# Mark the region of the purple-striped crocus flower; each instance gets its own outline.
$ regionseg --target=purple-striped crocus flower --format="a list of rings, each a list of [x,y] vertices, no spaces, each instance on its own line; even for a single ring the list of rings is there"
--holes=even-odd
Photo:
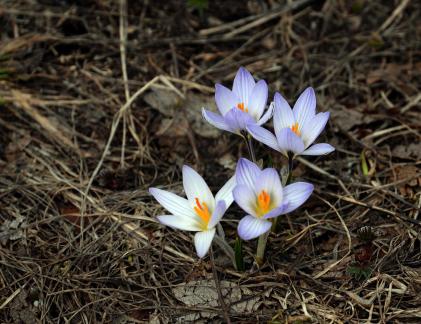
[[[155,188],[150,188],[149,191],[160,204],[173,215],[157,216],[160,223],[171,227],[177,229],[197,232],[194,237],[194,242],[197,254],[201,258],[207,254],[215,234],[215,228],[223,216],[227,208],[232,204],[233,200],[232,191],[235,185],[235,175],[219,190],[215,197],[202,177],[193,169],[185,165],[182,170],[183,176],[183,184],[187,199],[180,197],[173,193]]]
[[[304,182],[298,182],[282,187],[281,181],[279,175],[275,169],[269,168],[262,170],[255,164],[247,159],[241,158],[238,163],[236,169],[236,180],[237,184],[233,191],[234,200],[248,215],[241,219],[238,228],[238,233],[241,238],[245,240],[249,240],[257,237],[265,233],[270,230],[272,223],[268,220],[290,212],[303,204],[309,197],[313,191],[314,187],[312,184]]]
[[[278,93],[275,94],[274,101],[274,116],[273,120],[274,124],[275,136],[269,131],[257,125],[249,125],[247,128],[250,134],[257,140],[282,153],[287,157],[289,151],[295,155],[322,155],[334,151],[334,147],[326,143],[312,144],[324,129],[329,118],[329,112],[323,112],[316,114],[316,98],[313,88],[309,87],[300,95],[292,110],[287,101]]]
[[[202,108],[202,112],[204,119],[217,128],[241,135],[241,131],[246,131],[247,124],[254,124],[261,125],[265,123],[271,118],[273,111],[273,107],[271,104],[265,114],[264,111],[266,106],[268,94],[268,88],[265,81],[261,80],[256,83],[252,75],[245,68],[241,67],[238,71],[235,77],[232,90],[230,90],[221,84],[216,84],[215,89],[215,100],[220,114],[214,113]]]

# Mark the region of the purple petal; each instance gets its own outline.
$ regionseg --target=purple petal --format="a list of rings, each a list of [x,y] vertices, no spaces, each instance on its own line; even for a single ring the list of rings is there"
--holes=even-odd
[[[261,172],[260,168],[257,165],[250,161],[244,158],[240,158],[240,159],[237,164],[236,169],[236,177],[237,185],[245,185],[250,189],[254,191],[255,187],[255,184]]]
[[[217,201],[222,200],[225,202],[227,209],[232,203],[234,198],[232,193],[234,188],[236,185],[236,176],[234,175],[227,181],[223,187],[219,190],[215,196],[215,200]]]
[[[280,205],[283,199],[282,198],[283,194],[283,190],[280,178],[278,172],[273,168],[267,168],[262,171],[261,172],[255,185],[257,194],[260,194],[263,190],[270,195],[271,199],[271,204]]]
[[[272,117],[274,108],[274,104],[272,102],[269,106],[269,107],[262,117],[261,118],[257,123],[258,125],[262,125],[264,124]]]
[[[244,67],[240,67],[235,77],[233,85],[233,93],[235,93],[240,100],[240,102],[244,103],[245,107],[247,107],[249,102],[249,97],[252,92],[253,88],[255,85],[255,81],[250,72],[245,69]]]
[[[324,129],[329,118],[329,112],[321,112],[323,113],[318,113],[315,117],[311,119],[304,125],[303,126],[301,136],[306,147],[310,146],[323,130]]]
[[[279,133],[282,129],[287,128],[291,128],[295,123],[295,118],[291,108],[287,101],[278,93],[275,93],[274,100],[274,124],[275,134]]]
[[[256,201],[256,195],[254,191],[246,186],[247,185],[237,185],[234,189],[233,193],[234,199],[239,206],[246,212],[252,215],[256,215],[255,207]]]
[[[244,240],[250,240],[256,238],[270,230],[272,223],[269,221],[261,219],[248,215],[239,221],[238,229],[238,233],[240,237]]]
[[[197,254],[199,258],[203,258],[207,253],[210,247],[212,242],[215,235],[215,228],[205,231],[196,233],[194,237],[194,243],[196,250]]]
[[[266,83],[263,79],[257,82],[257,83],[254,87],[249,98],[248,102],[248,106],[247,106],[249,114],[254,117],[256,121],[259,120],[262,115],[267,102],[268,92],[268,88]]]
[[[233,108],[224,116],[225,124],[230,128],[232,132],[238,132],[242,130],[246,130],[247,125],[256,123],[255,121],[248,113],[244,112],[237,108]]]
[[[268,213],[263,216],[263,219],[268,219],[277,217],[280,215],[285,213],[285,210],[287,210],[289,204],[290,203],[286,202],[280,205],[280,206],[273,209]]]
[[[160,223],[175,229],[183,230],[188,231],[199,231],[201,230],[201,226],[199,222],[198,221],[191,218],[178,216],[174,215],[161,215],[163,216],[158,216],[157,218]]]
[[[283,192],[284,196],[284,201],[288,203],[288,207],[284,210],[283,214],[289,213],[299,207],[309,198],[315,188],[312,184],[303,182],[296,182],[285,187]]]
[[[296,122],[298,122],[299,129],[300,133],[303,127],[310,119],[314,118],[316,110],[316,99],[315,94],[313,88],[309,87],[300,95],[294,106],[293,111]]]
[[[281,130],[280,130],[277,136],[278,145],[280,149],[280,151],[284,152],[285,155],[287,151],[295,153],[295,154],[299,154],[304,151],[304,144],[300,137],[295,134],[290,128],[285,128]]]
[[[275,150],[280,151],[280,150],[276,137],[269,131],[257,125],[248,125],[247,130],[253,137],[255,139],[260,142],[261,142]]]
[[[332,152],[336,149],[334,147],[329,144],[325,143],[318,143],[320,144],[315,144],[311,146],[307,149],[300,154],[302,155],[324,155]]]
[[[216,104],[218,108],[222,115],[224,115],[230,110],[234,107],[237,107],[237,103],[238,105],[240,99],[230,90],[224,86],[216,83],[215,88],[215,98]]]
[[[223,130],[227,131],[232,132],[230,128],[225,122],[224,118],[222,116],[212,112],[204,109],[203,107],[202,110],[202,114],[205,120],[212,125],[217,128]]]
[[[225,212],[227,208],[225,203],[223,200],[219,200],[221,201],[218,201],[209,221],[208,226],[209,229],[214,227],[219,223]]]

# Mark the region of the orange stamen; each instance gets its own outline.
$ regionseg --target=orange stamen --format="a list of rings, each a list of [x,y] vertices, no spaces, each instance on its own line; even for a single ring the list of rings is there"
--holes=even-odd
[[[244,103],[242,102],[237,104],[237,108],[241,110],[241,111],[248,112],[248,108],[244,106]]]
[[[299,129],[299,125],[297,121],[296,123],[291,126],[291,130],[297,135],[300,136],[301,133]]]
[[[209,221],[211,217],[209,210],[206,203],[204,202],[201,204],[198,198],[195,198],[196,204],[197,205],[193,208],[196,213],[206,225]]]
[[[258,197],[257,203],[259,211],[262,215],[268,212],[270,207],[271,199],[269,194],[264,190],[262,190]]]

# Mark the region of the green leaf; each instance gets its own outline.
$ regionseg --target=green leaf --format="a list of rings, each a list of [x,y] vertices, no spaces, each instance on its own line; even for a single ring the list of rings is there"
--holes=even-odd
[[[364,150],[363,150],[360,156],[361,160],[361,165],[362,171],[364,176],[367,177],[369,172],[368,167],[367,161],[366,159]]]

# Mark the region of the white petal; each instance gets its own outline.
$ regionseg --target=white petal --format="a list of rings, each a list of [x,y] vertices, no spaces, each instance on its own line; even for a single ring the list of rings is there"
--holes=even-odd
[[[293,111],[295,119],[299,126],[299,131],[301,132],[303,127],[310,119],[314,118],[316,111],[316,99],[315,94],[313,88],[309,87],[302,93],[296,102],[294,106]]]
[[[324,129],[329,118],[329,112],[325,112],[321,113],[318,113],[315,117],[311,119],[303,126],[301,136],[306,147],[310,146],[323,130]]]
[[[183,184],[186,195],[191,204],[195,206],[196,204],[195,198],[198,198],[200,202],[205,202],[210,210],[213,210],[215,206],[215,201],[213,195],[208,186],[202,177],[194,170],[190,166],[184,165],[182,170],[183,174]]]
[[[197,217],[193,210],[189,201],[184,198],[180,197],[173,193],[159,189],[155,188],[150,188],[149,191],[154,198],[166,209],[173,214],[177,216],[183,217],[187,217],[191,218],[196,219]]]
[[[209,229],[214,227],[219,223],[225,212],[227,208],[225,202],[222,200],[218,201],[217,200],[216,206],[211,217],[209,221],[208,226]]]
[[[236,177],[235,175],[229,179],[225,184],[218,192],[215,196],[215,201],[223,200],[225,202],[226,208],[230,208],[229,207],[232,203],[234,199],[233,196],[233,190],[236,185]]]
[[[320,144],[315,144],[311,146],[307,149],[300,154],[302,155],[324,155],[332,152],[336,149],[334,147],[329,144],[325,143],[318,143]]]
[[[274,104],[275,103],[271,102],[267,110],[261,118],[262,119],[258,120],[257,124],[261,126],[262,125],[264,124],[272,117],[274,109]]]
[[[225,123],[224,119],[222,116],[212,112],[204,109],[203,107],[202,110],[202,115],[206,121],[215,127],[219,129],[227,131],[232,132],[232,131],[229,126]]]
[[[259,167],[254,163],[244,158],[240,158],[240,159],[237,164],[236,169],[236,181],[237,185],[246,185],[250,189],[254,191],[255,189],[255,184],[261,171]]]
[[[218,108],[221,114],[224,115],[230,110],[234,107],[237,107],[237,103],[238,105],[240,99],[230,90],[224,86],[220,85],[221,84],[216,84],[215,87],[215,100]]]
[[[257,198],[255,192],[251,189],[249,188],[245,185],[237,185],[234,189],[233,193],[234,197],[234,199],[239,206],[246,212],[249,214],[256,216],[256,202]]]
[[[250,95],[247,108],[250,115],[254,117],[256,121],[258,121],[262,115],[267,102],[268,92],[268,88],[266,82],[263,80],[261,80],[256,83]]]
[[[255,85],[255,81],[250,72],[245,69],[244,67],[240,67],[235,77],[233,84],[233,91],[245,106],[246,108],[248,105],[249,97]]]
[[[312,184],[304,182],[297,182],[286,186],[283,191],[284,197],[284,202],[288,202],[288,206],[282,214],[288,213],[294,210],[299,207],[309,198],[315,188]]]
[[[291,108],[287,101],[278,93],[275,93],[274,100],[274,117],[273,122],[274,124],[275,134],[277,134],[284,128],[291,128],[295,123],[295,118]]]
[[[210,247],[215,234],[215,228],[213,228],[206,231],[196,233],[194,237],[194,243],[196,250],[197,254],[199,258],[203,258],[207,253]]]
[[[292,152],[296,154],[299,154],[304,151],[304,144],[300,137],[295,134],[290,128],[283,128],[277,135],[277,139],[279,147],[282,152]]]
[[[260,194],[263,190],[270,195],[271,200],[271,204],[277,205],[281,204],[283,193],[282,195],[283,190],[280,178],[278,172],[273,168],[267,168],[262,171],[256,184],[256,194]]]
[[[247,125],[247,130],[254,139],[268,146],[277,151],[280,151],[280,149],[276,138],[271,132],[260,126],[256,125]]]
[[[289,205],[288,202],[284,202],[286,203],[283,203],[279,206],[273,209],[262,217],[264,219],[268,219],[277,217],[282,214],[284,214],[286,209],[287,209],[288,205]]]
[[[188,231],[200,231],[201,227],[199,223],[193,219],[191,218],[172,215],[161,215],[163,216],[159,216],[156,218],[160,221],[159,222],[172,228]]]
[[[248,215],[242,218],[238,226],[238,233],[240,237],[244,240],[250,240],[256,238],[270,230],[272,223],[269,221],[261,219]]]

